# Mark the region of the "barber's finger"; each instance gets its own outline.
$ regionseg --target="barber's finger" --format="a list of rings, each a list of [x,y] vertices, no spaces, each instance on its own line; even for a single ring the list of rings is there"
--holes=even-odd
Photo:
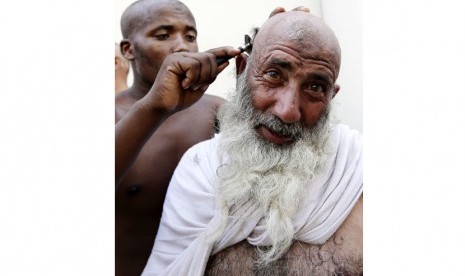
[[[286,12],[286,10],[282,7],[276,7],[271,13],[269,17],[271,17],[279,13]],[[310,9],[307,7],[303,6],[299,6],[291,10],[293,11],[297,11],[310,12]]]
[[[208,50],[206,52],[212,53],[217,57],[221,57],[228,56],[233,57],[239,54],[240,52],[240,50],[234,47],[228,46],[222,46],[224,47],[219,47]]]
[[[182,71],[184,72],[185,78],[182,85],[184,89],[198,90],[201,86],[212,83],[216,79],[217,73],[216,55],[206,52],[202,52],[200,53],[187,53],[182,66]]]
[[[228,66],[227,60],[232,58],[236,56],[240,53],[240,49],[228,46],[223,46],[225,47],[220,47],[208,50],[207,52],[212,53],[215,55],[218,60],[221,60],[218,65],[218,74]]]
[[[284,12],[285,12],[285,9],[282,7],[277,7],[270,13],[269,17],[271,17],[279,13]]]
[[[310,13],[310,8],[302,6],[299,6],[295,8],[294,7],[293,11],[301,11]]]
[[[182,71],[185,72],[185,78],[183,79],[181,84],[183,89],[187,90],[188,89],[192,88],[198,81],[199,77],[199,73],[201,66],[199,60],[190,57],[186,57],[179,63],[179,67],[180,65]]]
[[[192,89],[196,90],[203,85],[212,83],[216,78],[217,72],[216,56],[214,54],[210,53],[199,53],[198,52],[197,57],[200,63],[199,78],[198,83]]]

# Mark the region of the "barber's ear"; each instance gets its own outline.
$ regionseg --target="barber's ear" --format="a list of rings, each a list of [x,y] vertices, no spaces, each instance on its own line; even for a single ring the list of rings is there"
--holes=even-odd
[[[242,53],[238,55],[235,60],[236,64],[236,76],[239,76],[245,69],[247,63],[247,59],[248,57],[246,53]]]
[[[127,39],[123,39],[120,43],[120,49],[123,56],[127,59],[131,61],[134,59],[134,55],[133,53],[132,46],[131,42]]]
[[[334,88],[334,92],[333,97],[334,98],[339,91],[340,89],[340,85],[336,84],[335,84]]]

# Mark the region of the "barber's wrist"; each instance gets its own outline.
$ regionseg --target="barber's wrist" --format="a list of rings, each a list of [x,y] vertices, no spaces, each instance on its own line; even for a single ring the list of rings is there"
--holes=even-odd
[[[153,104],[153,101],[149,101],[144,98],[140,100],[139,100],[135,105],[138,111],[142,113],[146,116],[154,117],[152,118],[155,119],[165,119],[171,115],[175,113],[175,111],[159,105],[157,104]]]

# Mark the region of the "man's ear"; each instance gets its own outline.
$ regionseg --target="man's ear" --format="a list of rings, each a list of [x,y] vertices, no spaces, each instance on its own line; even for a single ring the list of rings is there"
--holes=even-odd
[[[334,89],[334,93],[332,97],[333,99],[339,91],[340,89],[340,85],[336,84],[335,83]]]
[[[245,69],[247,62],[248,57],[247,54],[243,53],[242,53],[238,55],[235,60],[236,64],[236,76],[239,76]]]
[[[123,56],[127,59],[132,61],[134,58],[133,49],[132,51],[132,46],[131,42],[127,39],[123,39],[120,43],[120,49]]]

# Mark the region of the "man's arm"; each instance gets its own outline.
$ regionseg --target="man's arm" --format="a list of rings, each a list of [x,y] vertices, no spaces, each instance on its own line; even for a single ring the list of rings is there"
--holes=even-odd
[[[201,53],[189,53],[185,52],[175,53],[167,57],[164,61],[153,85],[149,92],[130,109],[126,115],[117,122],[115,129],[115,184],[118,185],[135,160],[143,146],[157,128],[172,114],[188,107],[198,101],[219,73],[227,67],[228,61],[218,66],[216,62],[216,57],[233,56],[239,55],[239,50],[231,47],[221,47]]]

